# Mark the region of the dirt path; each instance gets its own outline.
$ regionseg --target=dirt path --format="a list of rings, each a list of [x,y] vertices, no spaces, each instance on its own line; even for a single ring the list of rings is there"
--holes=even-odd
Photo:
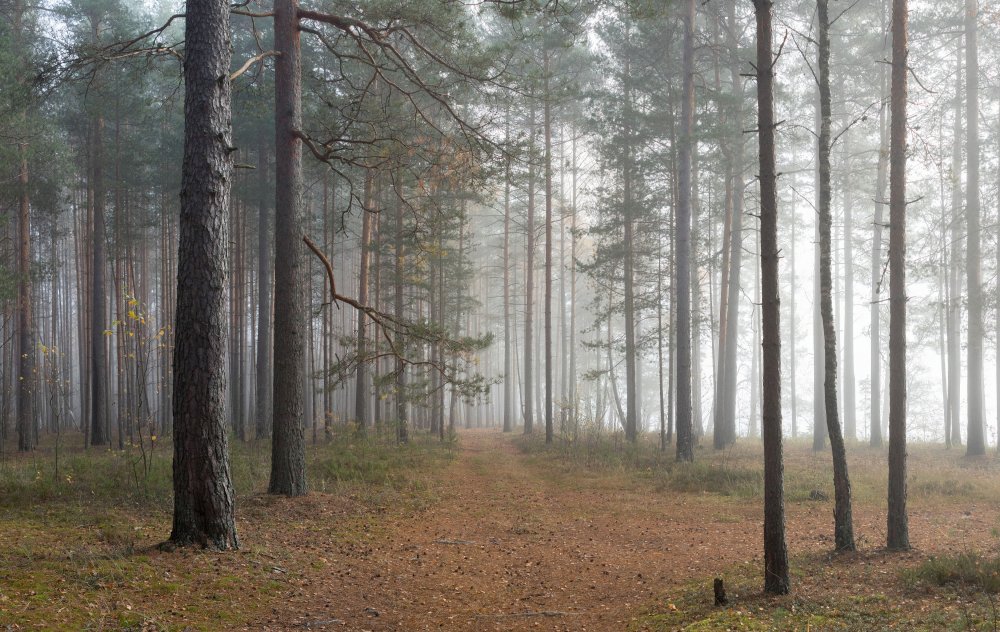
[[[381,532],[367,539],[367,545],[339,546],[328,558],[329,573],[309,580],[323,584],[330,604],[302,603],[293,594],[289,604],[306,611],[294,616],[296,624],[370,630],[505,630],[528,629],[569,630],[622,630],[628,625],[630,613],[692,577],[702,577],[749,557],[747,547],[758,541],[759,519],[735,503],[730,507],[718,498],[651,496],[648,491],[623,489],[604,478],[585,480],[541,473],[503,437],[496,432],[474,431],[461,433],[459,454],[440,478],[439,501],[416,515],[389,516]],[[733,542],[731,547],[717,547],[719,541]]]
[[[758,503],[712,495],[661,493],[607,474],[563,476],[553,465],[539,466],[515,449],[509,438],[492,431],[466,431],[460,435],[460,450],[454,461],[430,482],[437,500],[427,509],[415,512],[389,511],[361,527],[356,538],[320,537],[313,533],[290,533],[284,542],[287,549],[314,556],[301,575],[286,578],[291,587],[284,607],[276,610],[264,629],[433,630],[623,630],[649,605],[659,602],[663,609],[689,581],[708,578],[739,563],[760,566],[761,517]],[[789,549],[796,554],[824,554],[831,549],[830,503],[800,503],[787,506]],[[885,516],[876,508],[859,508],[855,514],[857,532],[879,537]],[[960,531],[951,530],[947,539],[962,540],[967,534],[981,533],[997,519],[995,511],[958,522]],[[939,512],[911,511],[911,532],[919,539],[944,518]],[[849,563],[833,564],[831,570],[849,584],[858,582]],[[810,578],[799,578],[798,591],[809,591]]]

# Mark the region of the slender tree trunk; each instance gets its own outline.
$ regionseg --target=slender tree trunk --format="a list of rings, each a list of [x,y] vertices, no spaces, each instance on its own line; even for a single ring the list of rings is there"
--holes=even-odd
[[[545,440],[547,444],[552,443],[554,431],[553,426],[553,385],[552,336],[552,284],[553,262],[552,213],[553,209],[552,190],[552,125],[551,102],[549,91],[550,54],[547,45],[543,53],[544,110],[543,114],[545,203],[545,266],[544,311],[544,331],[545,429]]]
[[[271,335],[272,304],[270,240],[270,216],[265,194],[267,186],[269,157],[262,143],[258,148],[258,203],[257,302],[256,375],[256,414],[255,435],[258,440],[266,438],[270,435],[272,414],[271,407],[272,378],[271,365]]]
[[[844,329],[843,346],[843,391],[844,431],[846,440],[853,441],[857,440],[854,341],[854,289],[853,234],[853,188],[848,139],[846,133],[844,137],[844,162],[845,174],[843,180],[844,236],[844,314],[843,325]]]
[[[831,151],[831,101],[829,75],[829,62],[830,52],[828,0],[817,0],[817,7],[819,31],[819,82],[821,109],[821,124],[819,142],[820,203],[819,208],[821,308],[824,342],[824,396],[826,421],[830,439],[833,459],[835,498],[835,550],[855,550],[851,504],[851,490],[845,449],[838,412],[837,381],[837,344],[833,310],[832,281],[832,204],[830,155]]]
[[[676,227],[675,280],[677,296],[677,347],[677,448],[676,457],[678,461],[693,461],[692,388],[691,312],[690,282],[692,165],[694,88],[693,81],[693,33],[695,13],[694,0],[687,0],[684,5],[683,84],[680,145],[679,150],[677,223]]]
[[[512,350],[510,298],[510,262],[511,164],[511,160],[508,156],[505,162],[504,181],[504,225],[503,248],[503,299],[504,321],[504,363],[503,404],[502,414],[503,418],[503,432],[511,432],[513,428],[513,421],[511,416],[513,400]],[[505,143],[509,141],[509,108],[506,113],[505,128]]]
[[[762,404],[764,453],[764,551],[765,573],[764,592],[772,594],[787,594],[790,589],[787,548],[785,538],[781,404],[780,304],[778,279],[779,247],[777,241],[777,206],[774,131],[775,127],[773,103],[774,59],[772,48],[772,3],[768,0],[754,0],[757,30],[757,88],[760,167],[760,221],[763,327],[763,400]]]
[[[978,0],[965,0],[966,75],[966,115],[967,149],[966,208],[967,232],[966,260],[968,303],[968,324],[967,361],[968,379],[967,456],[984,455],[986,451],[984,403],[983,349],[984,343],[981,243],[981,216],[979,182],[980,149],[979,145],[978,52],[977,22],[978,18]]]
[[[228,76],[231,60],[231,48],[228,1],[189,0],[186,7],[187,23],[185,54],[185,135],[182,183],[174,374],[174,518],[170,542],[176,545],[200,545],[224,550],[239,547],[234,518],[234,494],[230,477],[225,401],[226,383],[225,356],[225,285],[228,243],[227,215],[233,167],[231,125],[231,88]]]
[[[397,180],[394,184],[394,190],[396,199],[395,218],[394,253],[394,316],[398,321],[402,321],[404,317],[404,293],[403,289],[404,261],[403,239],[404,221],[403,213],[404,207],[402,191]],[[409,439],[409,431],[407,415],[407,392],[406,365],[401,355],[396,358],[396,392],[395,396],[396,412],[396,435],[398,443],[407,443]],[[402,354],[405,348],[406,341],[402,330],[396,332],[394,344],[398,352]]]
[[[303,260],[301,139],[297,135],[302,126],[301,103],[301,54],[297,15],[298,0],[274,0],[275,48],[280,53],[275,62],[275,188],[274,352],[272,461],[268,493],[294,496],[306,494],[305,461],[305,441],[303,420],[305,336],[307,314]]]
[[[886,109],[884,105],[880,110],[880,148],[876,179],[876,199],[874,209],[874,227],[871,260],[870,342],[871,390],[870,446],[874,448],[882,447],[883,443],[881,402],[882,390],[881,384],[882,364],[880,299],[882,278],[882,234],[884,221],[882,211],[886,198],[885,192],[888,181],[889,145],[888,126],[886,122]],[[885,67],[881,70],[883,91],[883,96],[886,91]]]
[[[820,223],[816,222],[814,248],[813,303],[812,311],[813,321],[813,438],[812,449],[817,452],[825,450],[827,432],[824,390],[825,378],[825,352],[823,327],[820,271],[821,267]],[[822,189],[820,167],[817,163],[816,174],[816,209],[821,206]],[[816,129],[822,128],[822,98],[818,97],[816,104]],[[819,141],[817,137],[817,152],[819,152]]]
[[[525,312],[523,398],[524,434],[531,434],[533,430],[534,403],[533,370],[533,314],[534,292],[534,258],[535,242],[534,238],[535,186],[535,165],[534,154],[535,128],[535,111],[532,105],[530,116],[529,129],[530,146],[528,156],[527,224],[526,229]]]
[[[372,217],[377,212],[374,191],[374,171],[370,169],[366,172],[365,187],[365,200],[362,221],[362,229],[360,241],[360,259],[358,289],[358,301],[363,305],[367,306],[369,302],[369,279],[372,244]],[[368,385],[367,358],[367,318],[364,312],[358,310],[356,342],[357,364],[355,388],[355,421],[362,432],[369,427],[370,421],[367,408],[370,396]]]
[[[628,441],[635,443],[637,439],[637,421],[638,397],[636,364],[637,360],[636,345],[636,329],[634,277],[634,225],[632,188],[633,166],[632,131],[630,123],[632,117],[631,102],[631,67],[630,63],[631,49],[626,54],[624,69],[624,133],[625,140],[623,150],[623,239],[624,259],[623,263],[624,291],[625,362],[626,368],[626,401],[625,434]],[[626,30],[626,47],[630,46],[629,34]],[[630,25],[626,25],[626,29],[631,29]]]
[[[576,330],[576,305],[577,295],[576,272],[577,242],[577,131],[574,127],[572,140],[571,163],[572,174],[571,181],[572,192],[571,197],[571,238],[570,261],[571,270],[570,287],[570,302],[569,377],[569,390],[572,419],[572,423],[575,433],[579,428],[579,396],[577,382],[577,353]]]
[[[34,325],[32,315],[30,204],[29,197],[29,176],[27,154],[27,144],[22,143],[18,146],[20,157],[18,184],[18,321],[19,345],[18,378],[18,424],[18,449],[23,452],[32,450],[35,444],[34,411],[33,399],[36,386],[39,382],[35,375],[35,358]]]
[[[892,0],[892,53],[890,177],[890,338],[889,347],[890,361],[889,384],[889,462],[887,546],[890,550],[906,550],[910,548],[906,504],[907,489],[906,482],[906,290],[905,281],[906,215],[905,182],[908,53],[908,15],[907,0]]]
[[[733,443],[736,438],[736,405],[738,381],[738,359],[739,309],[741,294],[741,274],[743,247],[743,195],[744,191],[743,100],[743,81],[739,67],[737,29],[735,14],[735,2],[729,5],[729,23],[731,56],[731,75],[735,115],[732,124],[733,135],[732,184],[732,222],[731,229],[727,309],[725,351],[722,360],[726,383],[723,392],[723,415],[728,426],[728,437]]]
[[[92,420],[91,421],[91,445],[105,445],[109,440],[106,430],[108,413],[106,384],[107,378],[107,360],[105,308],[106,304],[105,281],[106,258],[105,253],[106,236],[105,229],[105,196],[103,180],[103,139],[104,119],[99,114],[93,123],[92,139],[93,149],[92,176],[94,180],[93,221],[92,239],[90,344],[91,368],[90,372]]]
[[[947,313],[948,401],[950,432],[946,440],[947,445],[961,446],[961,312],[962,306],[960,264],[964,250],[962,224],[962,190],[961,186],[962,136],[962,101],[961,97],[962,81],[962,49],[958,46],[955,77],[954,120],[954,133],[950,183],[951,187],[950,242],[948,277],[948,287],[949,301]]]

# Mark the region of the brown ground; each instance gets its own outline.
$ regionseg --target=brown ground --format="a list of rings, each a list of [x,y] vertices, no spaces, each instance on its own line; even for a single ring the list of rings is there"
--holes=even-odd
[[[787,509],[788,540],[793,559],[794,597],[764,602],[752,596],[760,587],[761,511],[759,498],[658,490],[654,475],[567,467],[553,456],[521,454],[511,437],[487,430],[461,432],[456,457],[439,471],[419,475],[425,489],[417,494],[376,491],[374,499],[318,490],[299,500],[254,495],[241,499],[238,516],[243,549],[231,554],[189,550],[163,554],[154,547],[169,531],[169,514],[116,510],[105,519],[82,510],[75,517],[55,514],[46,504],[0,518],[0,630],[54,629],[215,630],[578,630],[673,629],[717,611],[694,612],[691,593],[711,598],[711,577],[724,574],[735,604],[724,616],[761,616],[810,604],[831,615],[855,602],[881,612],[893,604],[900,616],[918,620],[922,611],[961,613],[966,607],[951,593],[902,589],[898,570],[938,553],[998,547],[997,466],[995,460],[967,461],[938,447],[911,455],[911,537],[917,552],[892,556],[877,550],[884,540],[884,451],[852,450],[852,472],[856,473],[855,527],[862,553],[830,559],[833,503],[790,498]],[[804,443],[785,448],[788,477],[827,485],[828,456],[815,456]],[[696,457],[742,467],[759,463],[759,444],[727,455],[702,450]],[[940,487],[939,481],[977,481],[970,487]],[[935,479],[920,478],[934,464]],[[809,629],[829,629],[818,619]],[[762,629],[785,629],[769,621]],[[727,629],[713,624],[698,629]]]
[[[650,486],[607,475],[565,474],[520,454],[509,439],[491,431],[469,431],[460,435],[460,453],[436,482],[438,501],[422,512],[388,514],[379,532],[358,543],[328,543],[326,569],[299,578],[312,589],[292,593],[265,625],[270,630],[304,627],[361,630],[623,630],[637,625],[637,618],[653,604],[670,609],[671,598],[694,580],[706,579],[742,563],[759,568],[762,523],[758,502],[704,494],[656,493]],[[912,539],[926,550],[963,549],[968,541],[981,541],[997,521],[997,508],[922,506],[918,501],[910,513]],[[822,556],[832,548],[832,503],[790,503],[787,514],[789,547],[793,555]],[[824,579],[859,594],[871,590],[871,577],[896,582],[896,566],[921,556],[889,556],[871,551],[833,563]],[[884,513],[875,507],[861,507],[854,516],[861,546],[870,550],[884,540]],[[794,578],[799,593],[823,590],[824,580],[807,576]],[[309,542],[294,533],[287,546]]]

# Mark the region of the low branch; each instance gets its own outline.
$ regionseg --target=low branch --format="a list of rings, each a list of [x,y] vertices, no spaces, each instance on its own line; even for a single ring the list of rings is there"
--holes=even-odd
[[[273,51],[267,51],[257,55],[249,59],[237,70],[228,76],[231,82],[246,72],[252,65],[269,57],[280,55],[280,52],[271,50]]]

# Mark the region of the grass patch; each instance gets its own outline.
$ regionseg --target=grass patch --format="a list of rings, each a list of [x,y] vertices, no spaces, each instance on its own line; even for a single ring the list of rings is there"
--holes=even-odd
[[[908,563],[895,557],[884,559],[877,553],[870,556],[858,555],[830,561],[827,556],[798,556],[792,560],[794,572],[792,594],[774,597],[762,595],[762,568],[757,564],[740,564],[723,572],[731,603],[721,607],[714,606],[712,599],[712,577],[707,577],[687,585],[672,595],[660,597],[633,621],[628,630],[635,632],[740,630],[757,631],[790,630],[828,630],[858,632],[894,629],[927,631],[994,630],[996,619],[992,600],[983,592],[958,598],[944,591],[925,592],[915,595],[908,580],[882,575],[882,562],[887,562],[899,569]]]
[[[622,432],[582,432],[576,436],[558,435],[552,445],[546,445],[539,434],[514,438],[515,444],[546,472],[546,468],[579,477],[587,473],[603,475],[617,472],[619,480],[630,478],[633,483],[650,482],[660,492],[709,493],[740,498],[759,498],[763,488],[762,446],[759,439],[742,438],[734,445],[724,450],[713,450],[708,436],[696,447],[694,464],[676,464],[674,457],[674,446],[668,445],[666,451],[660,451],[657,433],[643,434],[635,444],[625,440]],[[909,492],[915,502],[963,501],[967,500],[996,502],[1000,497],[1000,460],[991,458],[967,458],[958,450],[948,450],[939,445],[914,443],[908,447]],[[792,503],[815,502],[813,492],[817,491],[829,499],[834,498],[832,462],[829,449],[813,452],[811,438],[785,439],[784,453],[786,501]],[[885,449],[872,449],[861,443],[849,443],[848,460],[854,502],[858,504],[884,504],[888,471]]]
[[[336,541],[363,540],[353,532],[375,532],[379,527],[379,515],[388,507],[408,507],[413,502],[428,503],[430,473],[447,465],[454,455],[454,445],[416,434],[409,445],[397,446],[392,438],[359,435],[343,429],[326,442],[307,446],[307,475],[311,491],[326,492],[299,499],[265,496],[270,466],[270,443],[230,441],[231,471],[238,502],[237,517],[244,546],[240,551],[222,554],[188,549],[163,554],[153,547],[170,533],[172,498],[171,462],[172,445],[160,438],[144,468],[136,445],[123,450],[67,448],[82,443],[81,437],[64,437],[57,472],[54,446],[44,445],[29,455],[6,455],[0,465],[0,627],[61,629],[212,630],[241,627],[264,620],[274,605],[288,596],[290,571],[301,564],[300,552],[276,534],[299,528],[325,532]]]
[[[1000,593],[1000,557],[987,557],[974,553],[964,553],[956,555],[932,557],[913,569],[904,571],[903,576],[913,587],[923,583],[938,586],[965,587],[991,594]]]

